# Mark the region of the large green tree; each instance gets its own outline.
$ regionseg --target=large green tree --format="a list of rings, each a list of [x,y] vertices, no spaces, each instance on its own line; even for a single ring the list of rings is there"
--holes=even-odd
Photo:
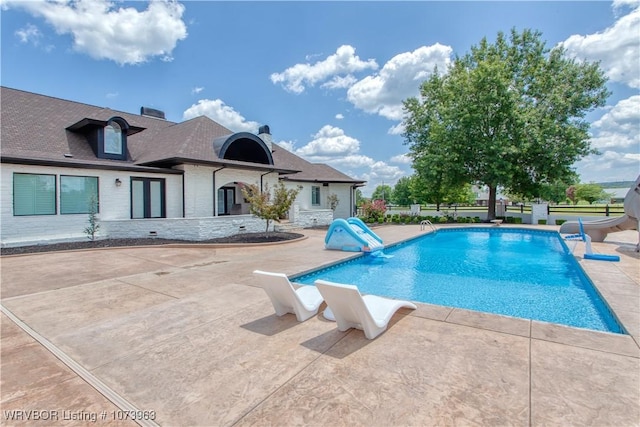
[[[593,183],[587,183],[585,184],[579,184],[575,186],[575,196],[577,200],[584,200],[591,204],[597,201],[606,201],[611,198],[611,194],[607,193],[603,189],[599,184]]]
[[[391,199],[392,203],[399,205],[406,206],[412,204],[414,199],[411,193],[410,183],[411,181],[410,177],[401,177],[396,183],[393,189]]]
[[[376,187],[372,195],[371,200],[383,200],[387,202],[391,200],[392,193],[392,189],[391,186],[384,184],[386,185],[380,185]]]
[[[603,106],[609,93],[605,86],[606,78],[597,63],[579,62],[567,56],[561,47],[547,49],[540,32],[527,30],[520,33],[513,29],[508,37],[501,32],[492,44],[485,38],[468,53],[455,59],[445,74],[440,74],[437,69],[421,86],[420,97],[405,100],[405,136],[416,171],[447,187],[470,182],[489,186],[489,219],[495,218],[495,202],[498,187],[528,197],[538,197],[543,185],[567,179],[572,173],[572,165],[582,157],[595,152],[590,146],[586,113],[599,106]]]

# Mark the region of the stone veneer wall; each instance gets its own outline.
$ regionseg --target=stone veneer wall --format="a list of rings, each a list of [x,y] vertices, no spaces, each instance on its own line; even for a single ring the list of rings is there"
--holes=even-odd
[[[99,233],[100,237],[117,238],[142,238],[151,237],[199,241],[228,236],[246,232],[264,232],[266,227],[266,221],[252,215],[235,215],[206,218],[180,218],[158,219],[118,220],[100,221],[100,228]],[[329,225],[333,220],[333,211],[327,210],[298,211],[297,217],[294,223],[302,228]],[[272,222],[269,227],[271,232],[276,223]]]
[[[139,238],[152,237],[199,241],[228,236],[244,232],[265,232],[266,222],[252,215],[235,215],[206,218],[180,218],[158,219],[122,220],[100,221],[100,235],[110,238]],[[271,224],[269,229],[273,229]]]
[[[323,209],[319,210],[301,210],[297,211],[295,220],[294,221],[295,224],[303,228],[318,226],[325,226],[329,225],[333,221],[334,215],[333,211],[330,209]]]

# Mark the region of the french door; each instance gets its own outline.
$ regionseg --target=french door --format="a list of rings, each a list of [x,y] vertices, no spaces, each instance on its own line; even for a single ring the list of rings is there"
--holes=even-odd
[[[165,179],[155,178],[131,178],[131,218],[135,219],[144,218],[166,218],[165,195]]]
[[[217,207],[218,215],[230,215],[232,207],[235,202],[235,187],[222,187],[218,190]]]

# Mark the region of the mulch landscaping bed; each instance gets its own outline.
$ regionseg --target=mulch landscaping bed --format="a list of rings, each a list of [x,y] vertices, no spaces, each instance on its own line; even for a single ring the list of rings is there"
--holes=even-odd
[[[0,250],[0,255],[11,255],[44,252],[100,248],[153,245],[176,244],[231,243],[239,243],[250,244],[259,243],[280,242],[303,237],[303,235],[298,233],[282,232],[264,232],[260,233],[244,233],[231,236],[201,241],[190,241],[169,239],[151,238],[127,239],[110,239],[91,241],[70,242],[6,248]]]

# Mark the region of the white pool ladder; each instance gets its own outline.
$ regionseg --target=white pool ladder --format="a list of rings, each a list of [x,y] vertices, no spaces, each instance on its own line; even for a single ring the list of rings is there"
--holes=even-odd
[[[422,220],[420,223],[421,231],[425,230],[426,227],[430,227],[434,232],[437,232],[437,228],[428,220]]]

